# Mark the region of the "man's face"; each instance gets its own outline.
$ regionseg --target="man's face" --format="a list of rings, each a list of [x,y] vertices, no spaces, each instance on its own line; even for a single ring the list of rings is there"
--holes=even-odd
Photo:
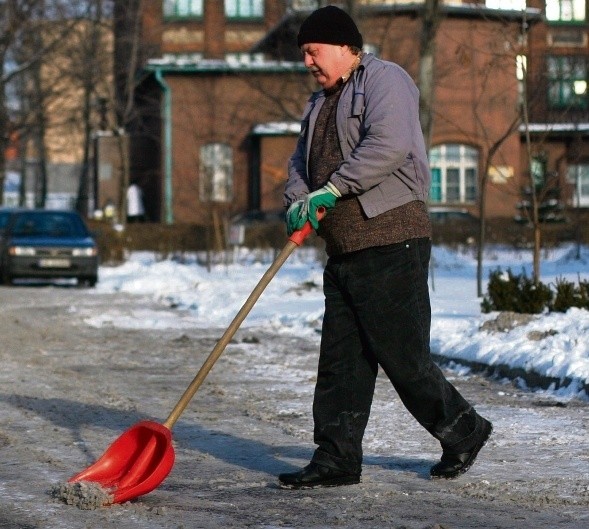
[[[347,45],[336,45],[320,43],[309,43],[301,46],[301,50],[306,68],[308,69],[315,79],[324,89],[333,87],[342,76],[346,74],[351,67],[355,57],[351,52]]]

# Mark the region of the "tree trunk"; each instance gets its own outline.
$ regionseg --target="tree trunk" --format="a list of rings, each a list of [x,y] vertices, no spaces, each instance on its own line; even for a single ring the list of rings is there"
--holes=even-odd
[[[90,104],[91,92],[86,88],[84,95],[84,106],[83,110],[84,132],[83,158],[81,167],[76,204],[76,209],[82,216],[86,217],[89,212],[89,175],[90,153],[90,146],[92,130]]]
[[[119,155],[121,164],[121,168],[118,209],[119,222],[123,229],[126,225],[127,217],[127,191],[129,184],[130,177],[128,140],[129,142],[130,140],[123,130],[119,130],[117,136]]]
[[[523,85],[522,119],[525,131],[525,139],[527,163],[531,193],[533,233],[534,246],[533,251],[533,281],[537,284],[540,280],[540,262],[541,240],[541,229],[539,219],[538,204],[536,186],[534,179],[532,168],[532,154],[529,124],[527,84],[528,78],[528,72],[524,69],[523,81]]]
[[[431,145],[432,133],[432,110],[434,102],[435,76],[436,35],[440,19],[439,0],[426,0],[422,20],[422,27],[420,47],[419,79],[420,101],[420,121],[425,142],[428,152]]]
[[[483,297],[483,259],[486,240],[486,195],[489,166],[490,162],[488,157],[481,180],[481,183],[479,201],[479,234],[477,248],[477,297]]]
[[[6,166],[4,153],[7,151],[9,137],[8,118],[6,110],[4,90],[4,85],[0,83],[0,205],[2,205],[4,201],[4,189],[6,174]],[[0,56],[0,79],[2,76],[3,60]]]

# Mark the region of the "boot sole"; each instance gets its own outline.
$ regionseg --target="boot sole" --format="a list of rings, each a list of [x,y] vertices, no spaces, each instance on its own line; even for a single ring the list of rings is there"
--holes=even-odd
[[[351,476],[349,477],[344,477],[336,478],[329,480],[322,481],[314,483],[295,483],[291,484],[279,482],[280,488],[285,489],[295,490],[300,489],[305,489],[324,488],[341,486],[352,485],[360,483],[360,477]]]

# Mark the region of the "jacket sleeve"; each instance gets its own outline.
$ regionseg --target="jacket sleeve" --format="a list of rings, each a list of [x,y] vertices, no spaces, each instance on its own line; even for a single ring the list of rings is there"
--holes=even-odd
[[[350,147],[351,151],[329,180],[344,194],[360,195],[377,186],[396,172],[403,172],[403,167],[411,163],[411,159],[416,149],[416,139],[423,142],[419,121],[419,93],[411,78],[398,65],[382,64],[377,66],[368,73],[365,84],[363,122],[360,127],[357,141]]]

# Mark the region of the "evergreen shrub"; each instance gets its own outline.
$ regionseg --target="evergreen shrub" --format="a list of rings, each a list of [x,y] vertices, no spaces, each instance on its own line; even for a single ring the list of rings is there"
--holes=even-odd
[[[488,287],[488,293],[484,296],[481,307],[483,313],[488,313],[494,311],[506,311],[518,313],[535,314],[541,313],[550,306],[553,298],[553,293],[550,287],[540,282],[536,283],[523,272],[519,275],[514,274],[509,268],[505,273],[498,269],[490,273]]]
[[[589,280],[579,280],[577,285],[562,278],[556,279],[556,292],[554,300],[550,308],[552,311],[559,312],[566,312],[570,307],[575,307],[589,310]]]
[[[574,307],[589,310],[589,280],[579,279],[576,284],[561,277],[556,280],[554,293],[549,286],[539,282],[535,284],[533,280],[527,277],[524,271],[519,275],[514,274],[509,268],[504,272],[500,269],[496,269],[489,274],[488,291],[481,303],[481,309],[484,314],[495,311],[504,312],[512,312],[524,314],[538,314],[547,310],[551,312],[566,312],[569,308]]]

